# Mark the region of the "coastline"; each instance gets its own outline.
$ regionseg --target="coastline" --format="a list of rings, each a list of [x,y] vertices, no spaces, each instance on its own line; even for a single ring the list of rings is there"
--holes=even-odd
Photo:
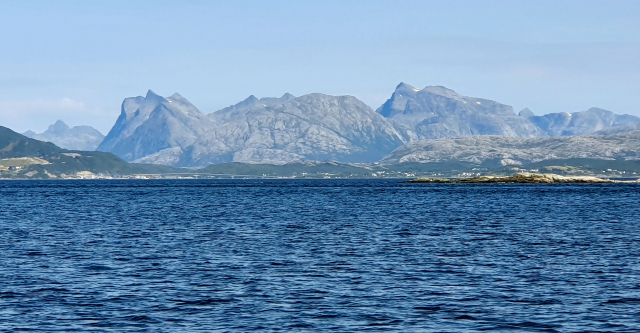
[[[523,173],[519,173],[511,176],[480,176],[465,178],[446,179],[440,178],[417,178],[404,183],[422,183],[445,184],[477,184],[500,183],[537,184],[569,184],[592,183],[639,183],[640,179],[632,180],[614,180],[589,176],[564,176],[553,174]]]

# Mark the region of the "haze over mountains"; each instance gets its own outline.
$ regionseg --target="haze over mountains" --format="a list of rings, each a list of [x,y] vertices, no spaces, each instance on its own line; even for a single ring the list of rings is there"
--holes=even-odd
[[[521,111],[520,115],[526,118],[540,128],[547,136],[561,136],[584,135],[619,127],[631,126],[640,124],[640,118],[629,115],[618,115],[606,110],[598,108],[591,108],[588,110],[579,112],[567,113],[553,113],[540,116],[536,116],[528,109]]]
[[[57,122],[50,126],[48,128],[45,132],[38,134],[32,131],[28,131],[22,134],[30,138],[42,141],[50,142],[64,149],[77,150],[92,151],[96,150],[104,138],[104,135],[92,127],[88,126],[76,126],[71,128],[61,120],[58,120]]]
[[[45,142],[27,137],[4,127],[0,126],[0,179],[5,177],[14,178],[40,178],[51,179],[75,174],[79,172],[87,172],[125,175],[129,174],[174,171],[166,166],[138,165],[128,163],[109,153],[93,151],[78,151],[63,149],[50,142]],[[13,171],[7,171],[8,166],[18,167]],[[3,175],[1,171],[6,171]]]
[[[452,90],[439,86],[429,86],[423,89],[418,89],[404,83],[400,83],[390,98],[376,111],[386,118],[405,135],[406,140],[410,141],[479,135],[493,135],[527,137],[541,136],[545,134],[536,125],[524,118],[517,116],[511,106],[488,100],[463,96]]]
[[[623,135],[606,144],[594,136],[575,138],[573,136],[595,134],[603,135],[633,132],[640,127],[640,118],[629,115],[617,115],[609,111],[597,108],[571,113],[555,113],[538,116],[526,108],[517,115],[511,106],[485,99],[463,96],[450,89],[439,86],[430,86],[420,89],[401,82],[386,102],[375,111],[353,96],[333,96],[316,93],[296,97],[288,93],[279,98],[257,98],[253,95],[241,102],[213,113],[203,113],[179,94],[162,97],[150,91],[145,95],[125,99],[115,125],[97,147],[99,151],[110,152],[129,162],[167,165],[177,167],[202,167],[212,164],[233,162],[282,164],[301,161],[378,162],[423,162],[444,160],[447,154],[465,160],[495,160],[502,164],[521,164],[564,155],[558,152],[569,150],[568,159],[572,156],[599,156],[603,158],[638,158],[632,152],[640,149],[632,146],[636,141],[623,142]],[[97,135],[90,141],[87,133],[72,129],[60,122],[38,136],[43,140],[54,142],[64,148],[90,150],[96,149]],[[618,144],[626,153],[614,153]],[[70,132],[79,133],[74,141]],[[78,148],[82,141],[85,148]]]

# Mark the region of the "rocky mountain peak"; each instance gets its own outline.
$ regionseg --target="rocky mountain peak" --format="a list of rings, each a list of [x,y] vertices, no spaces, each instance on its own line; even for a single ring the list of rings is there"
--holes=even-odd
[[[171,96],[168,103],[159,104],[144,117],[138,109],[136,118],[120,118],[99,149],[113,153],[128,161],[195,167],[224,162],[281,163],[305,160],[334,160],[358,162],[374,162],[403,144],[402,138],[392,126],[363,102],[352,96],[336,96],[314,93],[298,97],[286,93],[281,98],[265,97],[259,99],[253,95],[241,102],[203,117],[194,112],[186,112]],[[134,98],[128,106],[142,108],[146,102]]]
[[[406,105],[409,100],[415,96],[416,92],[420,91],[420,90],[406,83],[402,82],[397,85],[395,90],[389,99],[376,111],[384,117],[389,118],[393,117],[399,113],[404,112]]]
[[[589,113],[601,115],[611,115],[615,114],[611,111],[606,110],[601,108],[596,107],[592,107],[585,111],[580,111],[584,113]]]
[[[521,117],[526,118],[532,117],[536,115],[528,108],[524,108],[526,109],[521,110],[518,115]]]
[[[115,124],[97,150],[111,152],[128,161],[135,160],[167,149],[180,153],[182,149],[194,142],[203,132],[210,120],[186,99],[177,93],[167,98],[162,97],[149,90],[144,98],[140,97],[126,98],[122,106],[122,112]],[[131,147],[138,147],[132,151]]]
[[[404,82],[400,82],[396,87],[395,91],[398,92],[407,91],[411,91],[416,92],[421,90],[419,89],[418,89]]]
[[[259,100],[255,95],[251,95],[243,101],[241,102],[244,104],[250,104],[259,102]]]
[[[61,120],[58,120],[53,124],[48,127],[47,132],[58,134],[63,134],[69,130],[69,126]]]
[[[27,131],[22,133],[22,135],[23,135],[27,137],[32,138],[37,135],[37,133],[31,130],[27,130]]]
[[[209,115],[213,118],[218,118],[219,121],[225,121],[229,119],[229,117],[234,117],[254,109],[261,108],[270,107],[290,102],[297,98],[293,95],[286,92],[282,97],[278,98],[272,97],[264,97],[259,99],[253,95],[238,103],[214,112]]]
[[[147,95],[146,93],[145,100],[147,100],[149,102],[154,102],[159,103],[164,102],[167,100],[165,98],[157,94],[151,90],[148,90]]]
[[[412,141],[424,139],[430,139],[479,135],[498,135],[531,137],[540,134],[536,126],[515,114],[512,107],[489,100],[464,96],[448,88],[441,86],[428,86],[420,90],[405,83],[400,83],[392,95],[377,111],[381,115],[391,121],[399,131],[405,135],[405,140]]]
[[[445,87],[443,86],[428,86],[421,90],[421,92],[426,92],[437,95],[443,96],[449,98],[459,99],[464,96],[462,96],[453,90]]]
[[[99,131],[89,126],[76,126],[71,128],[61,120],[57,120],[54,124],[50,125],[45,132],[38,134],[32,131],[28,131],[22,134],[24,135],[37,140],[51,142],[62,148],[74,150],[84,150],[91,151],[95,150],[102,141],[104,137]]]
[[[183,96],[176,92],[174,94],[166,98],[169,100],[175,99],[176,100],[186,100]]]
[[[511,106],[486,99],[465,96],[443,86],[428,86],[420,90],[401,81],[385,103],[375,112],[363,102],[352,96],[334,96],[318,93],[307,94],[299,97],[286,93],[279,97],[257,97],[253,95],[236,104],[205,115],[178,93],[164,99],[151,91],[145,96],[124,99],[122,114],[99,149],[113,153],[128,161],[165,164],[176,166],[196,167],[225,162],[280,163],[308,160],[335,160],[343,162],[373,162],[404,144],[424,140],[467,137],[496,136],[515,138],[579,135],[640,122],[639,118],[626,115],[616,115],[606,110],[594,108],[573,114],[563,113],[536,116],[527,108],[517,115]]]

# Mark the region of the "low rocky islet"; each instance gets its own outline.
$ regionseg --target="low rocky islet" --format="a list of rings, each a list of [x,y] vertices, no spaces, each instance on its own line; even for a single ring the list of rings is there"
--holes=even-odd
[[[465,183],[532,183],[536,184],[549,183],[608,183],[631,182],[638,182],[636,181],[617,181],[590,176],[565,176],[553,174],[523,173],[519,173],[511,176],[481,176],[465,178],[446,179],[438,178],[420,178],[408,181],[405,183],[438,183],[442,184]]]

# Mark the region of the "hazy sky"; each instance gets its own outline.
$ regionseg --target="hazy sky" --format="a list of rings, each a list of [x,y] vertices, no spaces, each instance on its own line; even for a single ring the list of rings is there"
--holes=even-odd
[[[21,132],[30,129],[40,132],[59,118],[71,125],[88,124],[107,134],[120,112],[120,106],[124,97],[144,95],[149,88],[164,96],[179,92],[206,114],[238,102],[252,94],[258,97],[280,96],[286,92],[298,95],[314,92],[356,96],[375,109],[389,97],[401,80],[417,87],[444,85],[464,95],[487,98],[511,105],[517,110],[529,106],[536,114],[583,110],[596,106],[620,113],[640,114],[640,1],[487,1],[329,1],[121,1],[2,1],[0,8],[0,124]]]

